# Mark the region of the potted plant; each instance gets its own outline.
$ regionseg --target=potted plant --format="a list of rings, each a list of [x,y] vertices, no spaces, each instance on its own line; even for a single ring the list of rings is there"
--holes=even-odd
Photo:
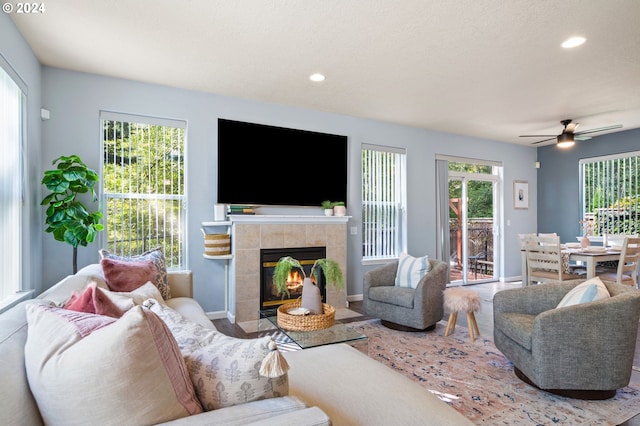
[[[105,228],[99,221],[102,217],[100,210],[90,213],[85,205],[77,199],[78,194],[90,193],[93,201],[97,202],[97,196],[94,187],[99,179],[98,174],[90,168],[76,155],[70,156],[62,156],[54,160],[52,164],[58,163],[56,169],[45,171],[41,183],[52,192],[42,200],[41,205],[47,205],[46,214],[46,221],[47,227],[45,231],[53,234],[55,240],[69,243],[73,248],[73,273],[77,273],[77,245],[85,246],[94,241],[98,232]]]
[[[338,201],[333,203],[333,212],[335,216],[345,216],[346,212],[346,210],[345,203],[342,201]]]
[[[306,274],[306,273],[298,260],[290,256],[286,256],[279,259],[274,269],[273,276],[273,280],[279,293],[289,295],[287,284],[287,280],[292,269],[297,268],[301,271],[304,278],[301,306],[308,309],[313,313],[318,314],[322,314],[322,297],[319,289]],[[316,260],[312,266],[310,274],[318,282],[319,279],[318,275],[320,269],[321,270],[327,283],[333,285],[336,290],[342,290],[344,287],[344,278],[339,265],[335,260],[324,258]]]
[[[321,206],[324,212],[325,216],[332,216],[333,214],[333,204],[330,200],[326,200],[321,203]]]

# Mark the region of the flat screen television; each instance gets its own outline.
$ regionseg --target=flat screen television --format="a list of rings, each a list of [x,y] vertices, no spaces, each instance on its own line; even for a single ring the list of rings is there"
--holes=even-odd
[[[319,207],[324,200],[347,202],[348,152],[347,137],[338,135],[286,128],[219,118],[218,126],[217,204],[264,206],[310,206]]]

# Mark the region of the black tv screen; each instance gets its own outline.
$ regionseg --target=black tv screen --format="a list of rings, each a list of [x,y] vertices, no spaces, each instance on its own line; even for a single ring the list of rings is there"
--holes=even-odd
[[[218,119],[218,147],[217,204],[284,206],[312,206],[319,207],[324,200],[347,202],[348,152],[347,137],[343,136],[222,119]]]

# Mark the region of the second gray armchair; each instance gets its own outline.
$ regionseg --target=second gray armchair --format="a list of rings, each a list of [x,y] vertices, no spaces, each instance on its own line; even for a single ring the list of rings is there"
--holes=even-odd
[[[429,259],[430,269],[418,283],[416,288],[400,287],[395,286],[395,279],[398,266],[398,261],[386,265],[367,272],[364,277],[363,304],[366,315],[381,319],[383,324],[391,328],[409,331],[421,331],[434,329],[437,322],[444,317],[443,298],[443,292],[449,279],[449,267],[447,263],[442,261]]]

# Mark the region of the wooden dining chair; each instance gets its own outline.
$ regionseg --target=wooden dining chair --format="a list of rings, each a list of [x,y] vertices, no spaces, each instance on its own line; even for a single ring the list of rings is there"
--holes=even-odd
[[[585,280],[582,276],[571,273],[569,267],[568,262],[563,261],[559,236],[527,236],[525,239],[525,246],[527,266],[527,281],[526,285],[530,285],[536,282],[541,283],[579,281]]]
[[[603,282],[611,282],[638,287],[638,274],[640,262],[640,237],[625,237],[622,246],[620,257],[616,271],[610,271],[599,274],[599,276]]]

